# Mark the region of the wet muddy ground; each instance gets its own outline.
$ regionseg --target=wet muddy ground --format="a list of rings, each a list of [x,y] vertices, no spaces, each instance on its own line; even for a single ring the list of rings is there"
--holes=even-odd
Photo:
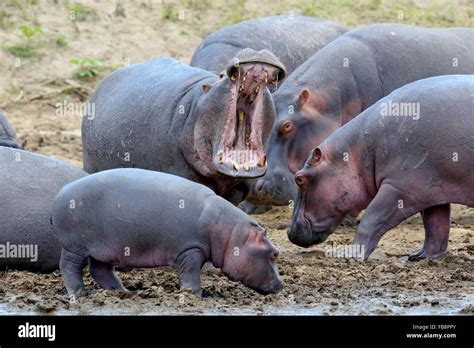
[[[177,272],[170,268],[143,269],[119,274],[124,284],[132,292],[125,294],[100,289],[87,274],[86,281],[87,295],[76,299],[76,303],[71,303],[64,289],[59,272],[47,275],[13,271],[0,273],[0,312],[4,314],[145,314],[250,314],[265,315],[274,314],[319,315],[332,314],[351,315],[368,314],[474,314],[473,237],[474,216],[471,210],[461,207],[455,208],[448,255],[438,259],[407,263],[407,254],[421,246],[423,238],[421,219],[414,217],[385,236],[371,258],[366,262],[328,257],[327,248],[333,245],[348,244],[354,235],[355,227],[343,227],[323,244],[305,250],[291,244],[286,237],[286,228],[290,215],[287,207],[281,207],[255,218],[268,227],[271,238],[280,250],[279,267],[285,285],[281,294],[262,296],[240,284],[229,281],[219,270],[206,267],[202,276],[204,298],[198,298],[188,292],[179,290]]]
[[[349,244],[355,234],[356,226],[342,227],[323,244],[307,249],[299,248],[288,241],[286,231],[291,213],[288,207],[280,207],[255,218],[269,229],[270,237],[281,252],[278,262],[285,288],[277,295],[262,296],[239,284],[231,282],[216,269],[203,271],[202,280],[204,299],[179,290],[176,270],[165,268],[137,270],[119,274],[130,293],[124,294],[99,289],[90,277],[86,276],[87,295],[72,303],[66,295],[59,273],[46,274],[12,271],[0,271],[0,314],[255,314],[259,315],[274,314],[474,314],[474,209],[458,206],[453,209],[453,220],[448,254],[438,259],[407,263],[407,255],[421,247],[424,235],[421,219],[414,217],[384,236],[371,259],[365,262],[327,257],[326,250],[332,245]],[[103,61],[103,75],[124,63],[133,63],[164,55],[177,57],[188,63],[194,49],[206,33],[216,28],[245,18],[231,18],[226,4],[201,8],[178,5],[164,13],[161,1],[122,2],[125,17],[118,12],[114,2],[83,1],[88,10],[84,21],[71,22],[64,2],[41,0],[35,5],[18,6],[19,1],[7,0],[0,5],[0,41],[7,44],[19,42],[17,23],[39,24],[42,28],[37,44],[35,57],[18,61],[4,47],[0,51],[0,106],[15,127],[21,141],[27,139],[29,150],[57,157],[81,167],[82,150],[80,130],[82,112],[58,112],[58,103],[76,106],[85,101],[100,80],[82,81],[70,78],[76,67],[68,62],[73,58],[91,57]],[[266,6],[245,5],[245,16],[267,15],[294,9],[301,1],[283,5],[269,0]],[[457,26],[469,26],[473,19],[471,11],[459,11],[465,17],[452,19]],[[382,18],[390,22],[390,15],[352,19],[361,25]],[[182,8],[186,11],[184,21],[170,20],[170,16]],[[334,11],[333,19],[344,22],[343,14],[367,11]],[[59,34],[67,39],[67,46],[59,47],[56,42]],[[440,7],[434,18],[442,18],[444,8]],[[457,6],[468,6],[469,1],[460,1]],[[274,6],[287,6],[277,11]],[[420,24],[427,24],[422,17]],[[381,7],[388,8],[384,1]]]

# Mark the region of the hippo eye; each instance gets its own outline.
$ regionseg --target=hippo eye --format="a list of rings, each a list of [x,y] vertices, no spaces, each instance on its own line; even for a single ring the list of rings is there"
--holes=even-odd
[[[279,133],[282,134],[287,134],[291,132],[294,128],[294,123],[291,121],[287,120],[280,126]]]
[[[270,259],[272,262],[276,261],[277,258],[279,254],[278,250],[273,250],[275,251],[272,251],[270,255]]]

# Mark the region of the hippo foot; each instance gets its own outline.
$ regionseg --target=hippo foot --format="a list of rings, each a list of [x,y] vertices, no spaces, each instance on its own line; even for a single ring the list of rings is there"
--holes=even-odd
[[[203,293],[202,289],[193,289],[189,287],[185,287],[181,286],[180,289],[181,291],[185,293],[188,292],[197,297],[201,298],[203,297]]]
[[[351,244],[353,248],[357,251],[356,254],[357,258],[364,261],[367,260],[372,253],[375,249],[377,245],[379,239],[372,234],[368,233],[362,233],[358,232],[355,237]]]
[[[430,259],[439,257],[445,254],[445,252],[429,252],[424,248],[422,248],[422,249],[409,255],[408,257],[408,261],[411,262],[415,262],[420,261],[427,258],[431,258]]]
[[[84,287],[83,278],[83,269],[86,263],[86,259],[80,255],[71,252],[64,249],[62,249],[60,262],[59,266],[63,279],[66,288],[69,295],[77,296],[85,291]]]

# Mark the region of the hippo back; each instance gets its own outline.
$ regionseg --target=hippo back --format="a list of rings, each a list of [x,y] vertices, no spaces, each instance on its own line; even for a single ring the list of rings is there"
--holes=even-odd
[[[84,149],[84,169],[90,173],[113,168],[135,166],[134,160],[141,163],[140,167],[160,171],[184,173],[188,170],[179,159],[183,156],[176,142],[180,137],[189,115],[196,105],[193,97],[199,98],[199,93],[191,91],[193,88],[200,92],[204,83],[213,83],[217,77],[207,71],[185,65],[172,58],[162,58],[132,65],[119,69],[103,80],[89,101],[95,108],[95,114],[86,114],[83,119],[82,130]],[[89,157],[102,158],[101,165],[88,166]],[[128,162],[127,154],[133,159]],[[147,149],[140,148],[147,143]],[[170,163],[174,169],[170,171]]]
[[[332,21],[303,16],[294,16],[282,15],[276,16],[252,19],[221,29],[207,36],[196,50],[192,58],[190,65],[214,72],[219,73],[224,70],[228,62],[243,48],[251,48],[258,51],[266,49],[274,53],[285,66],[289,74],[320,49],[343,33],[349,30],[347,27]]]

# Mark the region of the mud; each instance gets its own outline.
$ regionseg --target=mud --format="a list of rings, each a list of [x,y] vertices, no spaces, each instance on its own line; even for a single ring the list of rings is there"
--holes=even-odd
[[[46,274],[12,271],[0,271],[0,314],[144,314],[241,314],[246,315],[293,314],[297,315],[320,314],[474,314],[474,286],[473,277],[474,255],[474,209],[457,206],[453,210],[453,220],[448,254],[438,259],[407,263],[407,255],[422,246],[424,234],[420,217],[414,217],[387,234],[382,240],[371,258],[365,262],[352,259],[340,259],[326,256],[327,247],[351,243],[357,226],[343,226],[323,244],[307,249],[299,248],[288,241],[286,231],[291,213],[289,207],[279,207],[255,218],[269,229],[269,234],[280,251],[279,266],[285,288],[279,294],[264,296],[229,280],[216,269],[207,269],[202,273],[203,299],[178,289],[177,271],[167,268],[137,270],[119,274],[130,293],[125,294],[102,290],[86,275],[87,296],[78,298],[74,304],[67,296],[59,272]],[[16,129],[21,142],[27,138],[29,150],[58,157],[78,166],[82,165],[82,149],[80,133],[82,112],[58,112],[58,105],[65,101],[76,105],[85,101],[100,80],[80,81],[70,78],[75,67],[68,63],[74,57],[93,57],[105,62],[103,75],[124,63],[133,63],[164,55],[173,56],[188,62],[194,49],[207,32],[219,26],[226,3],[206,9],[184,7],[187,21],[168,21],[162,14],[162,1],[122,2],[126,17],[116,14],[115,2],[82,1],[95,12],[81,22],[71,22],[63,2],[41,1],[36,5],[22,9],[15,5],[16,1],[6,0],[3,6],[13,23],[35,20],[43,29],[35,58],[21,60],[18,67],[15,58],[4,49],[0,50],[0,105]],[[5,26],[0,32],[0,41],[7,43],[18,41],[16,27]],[[68,41],[68,48],[59,48],[54,41],[58,34],[64,34]]]
[[[188,292],[179,290],[177,272],[170,268],[142,269],[120,274],[124,284],[132,292],[125,294],[100,289],[86,272],[87,295],[76,299],[76,303],[72,303],[66,294],[59,272],[44,275],[26,272],[10,271],[0,273],[0,314],[145,314],[235,314],[250,315],[287,314],[298,315],[319,314],[362,315],[379,314],[474,314],[473,259],[473,231],[474,217],[470,211],[463,207],[455,207],[449,252],[442,258],[407,264],[407,254],[421,246],[424,234],[420,218],[415,217],[387,234],[372,257],[366,263],[355,259],[343,259],[328,257],[327,249],[334,244],[348,244],[354,235],[355,227],[343,227],[324,244],[307,249],[302,249],[291,244],[286,237],[286,226],[290,217],[289,208],[283,207],[255,217],[269,229],[270,236],[280,250],[279,267],[285,286],[281,294],[262,296],[240,284],[229,281],[219,270],[206,266],[202,276],[204,298],[198,298]]]

